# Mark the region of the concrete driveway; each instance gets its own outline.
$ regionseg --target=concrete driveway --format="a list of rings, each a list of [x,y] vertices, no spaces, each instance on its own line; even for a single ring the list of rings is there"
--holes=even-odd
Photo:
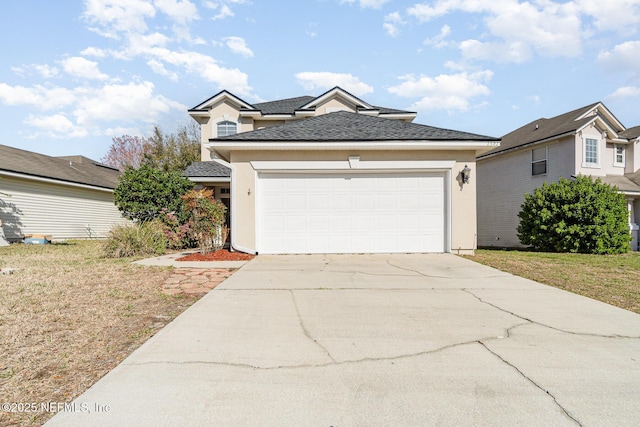
[[[123,425],[304,426],[547,425],[640,425],[640,315],[504,273],[452,255],[428,255],[347,255],[259,256],[185,312],[75,401],[75,412],[61,412],[48,423],[52,426]]]

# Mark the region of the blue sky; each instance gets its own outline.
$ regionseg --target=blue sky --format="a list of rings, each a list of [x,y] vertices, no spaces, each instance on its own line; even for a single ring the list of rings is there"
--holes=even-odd
[[[107,151],[114,135],[149,135],[154,123],[170,133],[189,121],[186,111],[224,88],[251,103],[305,95],[319,95],[337,84],[370,104],[419,112],[415,122],[498,137],[539,117],[549,117],[602,100],[626,127],[639,125],[640,65],[640,0],[575,0],[571,1],[461,0],[409,1],[383,0],[310,0],[298,1],[218,0],[93,0],[52,2],[25,0],[0,3],[0,38],[3,46],[0,61],[0,143],[50,155],[81,154],[99,160]]]

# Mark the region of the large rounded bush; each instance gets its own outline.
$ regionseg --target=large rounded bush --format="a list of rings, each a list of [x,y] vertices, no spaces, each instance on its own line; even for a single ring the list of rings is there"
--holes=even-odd
[[[183,201],[180,197],[193,188],[194,184],[178,172],[174,171],[166,171],[155,168],[145,163],[139,169],[129,168],[120,178],[119,183],[114,192],[115,203],[125,218],[145,222],[159,218],[163,212],[173,212],[177,215],[183,215]],[[184,222],[183,218],[179,218],[180,222]]]
[[[526,195],[519,214],[520,222],[517,231],[521,242],[541,251],[604,254],[624,253],[630,250],[630,235],[628,227],[628,211],[624,196],[598,178],[594,181],[590,176],[578,176],[575,180],[561,179],[556,183],[545,183],[531,194]]]

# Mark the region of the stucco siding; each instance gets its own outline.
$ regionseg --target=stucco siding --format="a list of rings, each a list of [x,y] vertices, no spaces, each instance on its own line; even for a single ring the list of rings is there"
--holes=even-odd
[[[474,253],[477,232],[476,221],[476,213],[475,184],[473,174],[475,170],[475,152],[469,151],[405,151],[367,151],[346,153],[342,151],[291,151],[269,152],[247,151],[231,153],[231,163],[237,169],[234,183],[236,218],[236,244],[251,249],[256,249],[256,189],[257,173],[249,162],[258,160],[319,161],[347,160],[347,156],[360,155],[360,161],[379,161],[452,160],[457,161],[452,169],[446,191],[450,191],[451,207],[450,217],[451,235],[450,244],[452,252],[465,254]],[[461,185],[458,174],[466,164],[472,169],[472,179],[469,184]]]
[[[39,233],[52,235],[54,239],[76,239],[105,237],[112,225],[125,222],[115,205],[112,192],[36,181],[11,177],[0,177],[0,192],[10,194],[11,198],[0,194],[0,216],[7,239],[19,239],[26,234]]]

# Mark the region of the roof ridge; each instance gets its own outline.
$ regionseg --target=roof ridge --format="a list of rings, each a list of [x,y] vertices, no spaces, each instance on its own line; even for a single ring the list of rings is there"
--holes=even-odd
[[[383,117],[373,116],[346,111],[336,111],[278,125],[214,139],[221,141],[257,141],[261,140],[284,141],[312,140],[317,141],[352,140],[443,140],[476,139],[497,141],[499,138],[442,128]]]

